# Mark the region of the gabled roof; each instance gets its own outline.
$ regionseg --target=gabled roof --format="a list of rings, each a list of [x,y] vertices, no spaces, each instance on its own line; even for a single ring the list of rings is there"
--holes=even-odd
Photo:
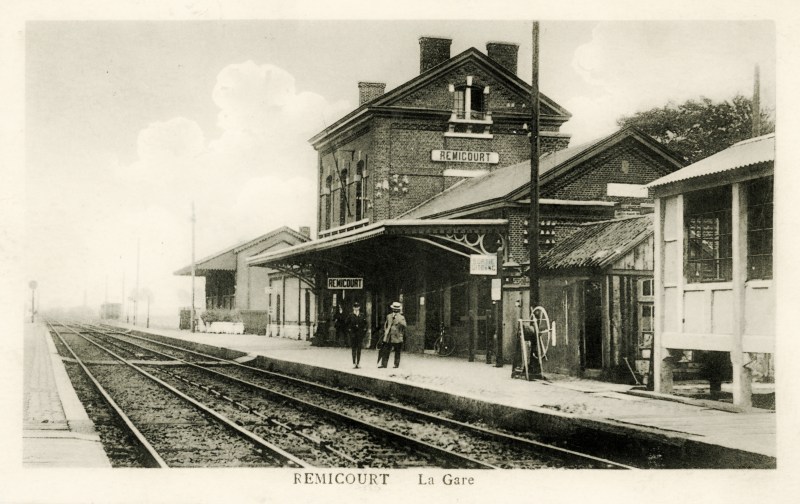
[[[497,169],[484,175],[459,182],[436,196],[412,209],[402,216],[408,218],[421,218],[448,215],[458,210],[479,209],[527,195],[530,190],[530,160]],[[539,167],[540,185],[544,185],[558,176],[571,170],[581,163],[628,138],[634,138],[657,153],[675,167],[683,166],[681,161],[648,135],[633,127],[626,127],[608,136],[562,150],[548,153],[540,157]]]
[[[283,226],[253,239],[233,246],[203,258],[195,262],[195,274],[201,276],[210,271],[235,271],[237,268],[237,262],[236,257],[238,253],[248,248],[260,243],[277,237],[285,233],[296,239],[301,243],[310,240],[310,238],[286,226]],[[191,264],[172,273],[180,276],[191,275]]]
[[[522,95],[530,95],[531,86],[515,74],[480,51],[472,47],[442,63],[420,74],[390,91],[379,96],[368,102],[363,104],[308,140],[313,145],[355,120],[359,119],[370,109],[377,109],[383,107],[389,107],[403,97],[431,83],[443,75],[462,65],[471,62],[483,67],[494,74],[498,78],[504,80],[511,89],[516,88]],[[540,92],[541,118],[549,117],[560,118],[562,123],[571,117],[571,113],[545,95]],[[450,113],[449,109],[441,112]]]
[[[571,268],[602,268],[609,265],[626,254],[633,248],[653,234],[653,220],[651,215],[638,216],[585,224],[576,231],[539,257],[539,268],[549,270]]]
[[[775,161],[775,132],[765,135],[741,141],[721,151],[677,171],[656,180],[646,186],[652,188],[692,178],[702,177],[731,170],[737,170],[753,165]]]

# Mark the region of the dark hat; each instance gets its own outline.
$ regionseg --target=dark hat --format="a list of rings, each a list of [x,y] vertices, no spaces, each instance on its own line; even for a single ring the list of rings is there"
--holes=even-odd
[[[394,310],[399,310],[403,307],[402,306],[399,302],[395,301],[389,306]]]
[[[354,302],[352,305],[353,308],[360,308],[360,306],[361,306],[359,302]]]

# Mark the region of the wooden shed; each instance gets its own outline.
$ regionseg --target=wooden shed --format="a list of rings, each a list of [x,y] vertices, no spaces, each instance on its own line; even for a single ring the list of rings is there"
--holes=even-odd
[[[649,372],[653,331],[653,224],[651,214],[586,224],[540,257],[540,281],[541,303],[555,324],[555,330],[542,371],[623,382],[644,381]]]
[[[676,356],[688,351],[721,353],[731,368],[732,400],[736,405],[749,406],[752,402],[752,384],[756,381],[769,382],[774,375],[775,327],[775,292],[773,270],[773,203],[775,156],[775,133],[743,141],[649,184],[656,201],[655,295],[660,311],[656,320],[654,359],[656,389],[667,394],[672,392]],[[712,385],[720,386],[720,377],[708,379]]]

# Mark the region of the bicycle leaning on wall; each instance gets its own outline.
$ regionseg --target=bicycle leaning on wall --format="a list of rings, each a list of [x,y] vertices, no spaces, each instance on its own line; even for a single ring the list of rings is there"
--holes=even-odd
[[[444,357],[452,355],[455,351],[455,340],[452,336],[448,334],[444,322],[440,326],[439,336],[434,343],[434,350],[436,355]]]

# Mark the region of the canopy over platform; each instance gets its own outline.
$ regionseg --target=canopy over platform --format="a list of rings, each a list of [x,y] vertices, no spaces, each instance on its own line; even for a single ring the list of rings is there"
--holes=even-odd
[[[278,250],[256,255],[247,259],[247,265],[266,267],[289,273],[314,285],[314,271],[331,267],[355,273],[383,264],[391,264],[397,256],[408,252],[408,239],[466,258],[474,254],[495,254],[500,244],[505,245],[508,223],[507,219],[410,219],[382,221],[335,235]]]

